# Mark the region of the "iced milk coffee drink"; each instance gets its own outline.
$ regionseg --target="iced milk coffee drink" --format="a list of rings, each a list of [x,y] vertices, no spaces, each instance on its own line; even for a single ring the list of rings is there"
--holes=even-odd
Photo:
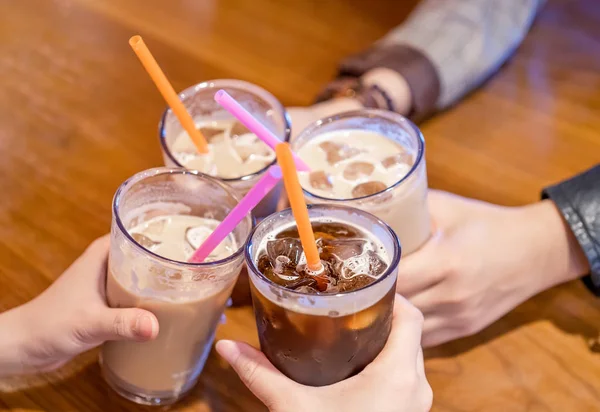
[[[170,109],[166,110],[159,125],[159,131],[164,160],[167,166],[183,167],[214,176],[231,186],[241,199],[275,161],[275,152],[265,144],[214,101],[214,95],[218,90],[223,89],[233,96],[241,105],[264,124],[278,137],[283,141],[289,140],[290,124],[285,109],[274,96],[258,86],[238,80],[215,80],[198,84],[183,91],[180,95],[182,101],[194,119],[198,128],[207,140],[209,147],[209,154],[200,154]],[[281,187],[279,186],[268,195],[255,209],[253,213],[258,217],[264,217],[275,211]]]
[[[430,221],[427,205],[427,183],[424,142],[422,134],[412,122],[395,113],[378,110],[363,110],[346,113],[320,120],[303,131],[292,144],[292,148],[307,164],[312,171],[300,173],[300,180],[308,203],[330,203],[355,207],[370,212],[387,223],[397,232],[404,254],[409,254],[422,245],[430,235]]]
[[[153,312],[159,320],[159,334],[155,341],[147,342],[108,342],[102,347],[101,360],[103,374],[110,385],[120,394],[129,399],[142,404],[166,404],[174,402],[190,390],[196,382],[210,351],[216,329],[243,263],[243,246],[253,224],[249,214],[202,264],[186,263],[192,254],[237,203],[237,199],[227,187],[213,178],[181,169],[159,168],[139,173],[124,183],[118,190],[114,199],[110,249],[106,290],[108,303],[112,307],[139,307]]]
[[[385,345],[390,331],[400,249],[396,235],[385,223],[368,213],[352,208],[327,205],[310,205],[309,214],[322,264],[325,270],[321,276],[315,276],[306,270],[306,261],[293,216],[289,209],[273,214],[257,225],[250,237],[246,250],[246,256],[261,350],[278,369],[297,382],[313,386],[324,386],[343,380],[359,372],[375,358]]]

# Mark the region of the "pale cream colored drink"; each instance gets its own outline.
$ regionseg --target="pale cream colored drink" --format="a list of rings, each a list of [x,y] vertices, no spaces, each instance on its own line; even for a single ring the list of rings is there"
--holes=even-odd
[[[168,274],[154,274],[145,257],[138,259],[124,259],[121,263],[111,258],[107,282],[107,296],[110,307],[139,307],[153,312],[159,320],[160,330],[158,338],[151,342],[140,344],[129,342],[109,342],[104,346],[103,355],[104,365],[116,379],[127,385],[156,393],[181,392],[189,382],[197,377],[210,350],[214,332],[234,284],[237,274],[219,274],[231,280],[222,287],[195,290],[194,277],[199,275],[194,273]],[[187,261],[194,251],[219,223],[215,220],[186,215],[163,215],[150,220],[128,230],[133,238],[149,250],[163,257],[178,261]],[[235,240],[230,235],[206,261],[220,260],[229,256],[238,249]],[[195,292],[186,294],[180,292]]]
[[[312,171],[300,173],[300,179],[307,201],[311,203],[331,203],[359,208],[375,215],[391,226],[399,237],[403,253],[408,254],[420,247],[430,237],[431,225],[427,205],[427,181],[424,154],[424,142],[419,129],[406,119],[394,113],[375,110],[366,110],[346,113],[319,121],[302,132],[292,144],[293,149],[306,163]]]
[[[215,93],[223,89],[239,102],[244,108],[260,121],[282,141],[288,141],[290,134],[290,123],[285,109],[273,95],[256,85],[239,80],[223,79],[208,81],[192,86],[180,93],[181,100],[199,128],[208,141],[209,153],[200,155],[177,119],[168,108],[159,124],[159,136],[166,166],[184,167],[214,176],[232,187],[239,197],[243,197],[256,183],[271,165],[275,164],[275,154],[270,148],[251,133],[214,100]],[[281,188],[280,184],[259,203],[252,213],[257,217],[265,217],[275,211]]]
[[[235,179],[258,172],[275,161],[274,151],[236,120],[227,120],[205,121],[200,120],[196,123],[198,128],[208,141],[209,150],[208,154],[200,154],[187,133],[183,130],[174,141],[171,147],[172,155],[186,168],[200,171],[213,176],[226,179]]]
[[[142,404],[166,404],[174,402],[192,388],[201,372],[212,345],[215,331],[243,264],[242,248],[251,227],[251,220],[249,216],[220,244],[202,264],[192,264],[186,262],[237,202],[225,186],[214,179],[182,170],[154,169],[137,175],[122,185],[116,195],[106,289],[108,303],[112,307],[138,307],[153,312],[159,321],[159,336],[152,342],[106,342],[101,353],[103,374],[110,385],[123,396]]]

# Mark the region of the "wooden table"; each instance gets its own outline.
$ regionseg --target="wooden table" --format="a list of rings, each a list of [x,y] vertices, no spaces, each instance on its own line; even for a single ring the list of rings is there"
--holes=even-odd
[[[403,19],[413,2],[384,1],[336,0],[325,1],[217,0],[19,0],[0,3],[0,311],[20,304],[40,293],[81,253],[88,243],[109,230],[111,197],[120,183],[137,171],[161,164],[156,128],[164,104],[126,42],[133,33],[142,34],[178,90],[205,79],[234,77],[250,81],[269,89],[287,105],[306,105],[333,74],[337,60],[370,44]],[[565,178],[600,161],[600,11],[595,0],[550,0],[522,47],[497,76],[455,108],[422,125],[428,145],[429,185],[508,206],[536,201],[541,187]],[[435,394],[435,411],[600,411],[600,355],[590,348],[588,340],[599,337],[600,305],[577,281],[535,297],[477,335],[427,352],[427,373]],[[101,379],[95,352],[85,354],[60,372],[32,378],[1,381],[0,406],[3,410],[86,411],[128,411],[147,410],[116,397]],[[263,406],[244,388],[234,373],[213,352],[197,389],[173,410],[198,411],[263,411]],[[228,310],[228,323],[220,328],[218,336],[258,342],[250,308]]]

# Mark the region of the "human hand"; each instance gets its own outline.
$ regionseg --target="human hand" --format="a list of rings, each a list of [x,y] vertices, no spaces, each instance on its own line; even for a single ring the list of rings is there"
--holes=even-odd
[[[0,315],[0,349],[5,355],[0,354],[0,374],[10,375],[22,373],[40,372],[54,369],[64,364],[76,355],[99,345],[108,340],[120,340],[143,341],[154,339],[158,334],[158,321],[151,312],[136,308],[120,309],[111,309],[106,305],[105,290],[109,236],[105,236],[93,242],[86,250],[48,289],[28,303]]]
[[[357,375],[335,384],[323,387],[311,387],[296,383],[279,372],[267,359],[263,353],[244,343],[229,341],[219,341],[216,346],[217,352],[230,363],[243,382],[268,408],[271,412],[308,411],[363,411],[370,410],[380,412],[396,411],[409,412],[429,411],[432,403],[432,392],[425,376],[423,354],[420,343],[423,318],[420,312],[401,296],[396,296],[393,317],[392,329],[385,347],[373,362]]]
[[[295,107],[287,108],[292,120],[292,138],[296,137],[310,124],[320,119],[348,111],[363,109],[365,104],[369,107],[389,108],[390,103],[394,111],[403,115],[408,115],[412,108],[413,102],[411,89],[407,80],[399,73],[391,69],[379,67],[371,70],[362,75],[360,80],[361,90],[353,92],[359,94],[352,97],[338,97],[329,99],[309,107]],[[348,79],[337,79],[328,84],[323,93],[322,97],[336,95],[336,93],[329,93],[339,88],[345,89],[348,85]],[[373,93],[373,90],[383,91],[384,95],[383,100],[379,92]]]
[[[347,111],[357,110],[363,108],[359,101],[351,98],[337,98],[306,107],[292,107],[287,109],[291,118],[292,126],[292,139],[296,137],[308,126],[319,119]]]
[[[429,195],[429,208],[436,227],[429,241],[419,250],[401,260],[396,291],[406,297],[423,312],[425,319],[422,342],[424,347],[434,346],[457,338],[474,334],[499,318],[530,297],[555,285],[581,276],[587,271],[585,258],[570,230],[551,201],[544,201],[524,207],[502,207],[438,191],[430,190]]]

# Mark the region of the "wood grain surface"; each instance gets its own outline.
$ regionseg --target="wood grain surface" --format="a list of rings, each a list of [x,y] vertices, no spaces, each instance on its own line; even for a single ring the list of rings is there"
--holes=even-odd
[[[121,181],[138,171],[161,164],[156,125],[165,105],[126,43],[131,34],[142,34],[177,89],[212,78],[239,78],[264,86],[287,105],[308,105],[318,90],[334,74],[336,63],[343,57],[364,48],[402,21],[416,1],[304,0],[11,0],[2,0],[0,10],[0,311],[20,304],[40,293],[97,237],[109,231],[111,198]],[[454,108],[421,125],[428,144],[427,158],[430,186],[505,205],[519,205],[537,200],[541,188],[600,162],[600,9],[596,0],[549,0],[521,48],[493,79]],[[600,304],[576,281],[535,297],[477,335],[428,351],[426,369],[435,394],[434,410],[442,412],[477,411],[600,411],[600,354],[592,343],[600,333]],[[0,381],[0,409],[9,411],[150,411],[121,399],[100,378],[95,352],[84,354],[59,372],[41,376]],[[169,410],[194,411],[260,411],[264,409],[216,354],[212,352],[200,382],[191,395]],[[258,343],[251,308],[228,310],[228,322],[219,329],[218,336]]]

